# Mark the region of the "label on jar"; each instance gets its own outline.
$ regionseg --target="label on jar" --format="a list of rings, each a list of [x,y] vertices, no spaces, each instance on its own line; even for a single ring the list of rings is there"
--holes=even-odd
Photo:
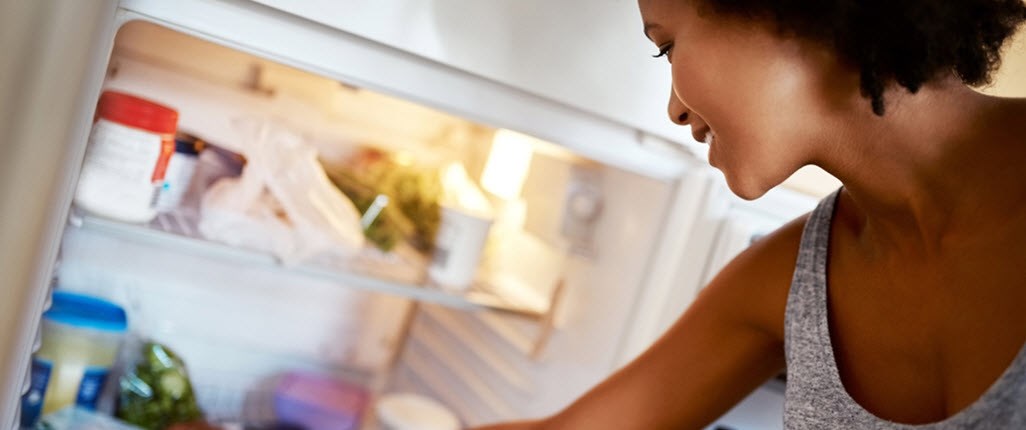
[[[73,401],[75,405],[90,410],[95,410],[109,372],[106,367],[90,367],[59,366],[56,372],[58,376],[54,376],[54,363],[40,358],[34,358],[32,364],[30,389],[22,398],[22,408],[21,423],[22,427],[33,427],[45,409],[47,413],[63,408]],[[77,386],[67,386],[77,382]],[[51,389],[56,391],[50,394]],[[65,391],[66,395],[60,393]]]
[[[52,365],[48,362],[40,359],[36,359],[32,361],[30,381],[30,387],[28,392],[23,395],[21,406],[22,410],[21,417],[21,427],[30,427],[34,426],[40,417],[46,392],[50,377]]]
[[[75,403],[79,406],[89,410],[95,410],[99,397],[102,392],[103,388],[108,372],[107,368],[89,367],[84,372],[78,391]]]
[[[460,229],[458,225],[443,219],[436,234],[435,241],[435,247],[432,254],[431,266],[444,271],[449,263],[451,248],[457,241],[460,234]]]
[[[158,134],[125,126],[100,118],[94,125],[91,135],[76,194],[76,202],[81,204],[87,210],[129,221],[145,221],[151,218],[156,196],[163,184],[167,165],[174,152],[173,136]]]
[[[470,286],[478,269],[478,265],[489,233],[491,223],[489,219],[461,211],[443,207],[441,222],[436,236],[434,253],[431,263],[428,268],[428,274],[431,280],[446,288],[461,290]]]

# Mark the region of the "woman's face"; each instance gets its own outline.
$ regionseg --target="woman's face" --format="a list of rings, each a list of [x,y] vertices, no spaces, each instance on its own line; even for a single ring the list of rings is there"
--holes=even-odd
[[[699,12],[696,0],[640,0],[639,4],[648,37],[671,64],[672,87],[668,109],[671,120],[679,124],[689,124],[696,140],[705,142],[710,135],[709,163],[723,172],[732,191],[744,199],[755,199],[780,183],[802,166],[816,161],[818,146],[814,144],[825,129],[831,112],[843,105],[844,94],[838,94],[838,79],[850,79],[828,52],[804,41],[779,36],[768,26],[741,20],[721,17],[711,12]]]

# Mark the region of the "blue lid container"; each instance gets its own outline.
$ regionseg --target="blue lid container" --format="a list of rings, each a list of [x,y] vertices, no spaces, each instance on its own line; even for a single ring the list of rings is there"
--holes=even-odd
[[[93,297],[64,291],[55,291],[53,294],[52,307],[43,314],[43,318],[49,321],[70,325],[76,327],[111,332],[124,332],[127,327],[126,313],[121,307],[110,302]]]

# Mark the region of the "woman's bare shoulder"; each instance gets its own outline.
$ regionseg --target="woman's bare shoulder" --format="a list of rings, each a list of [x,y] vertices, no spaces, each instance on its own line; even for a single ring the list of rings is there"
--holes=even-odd
[[[803,230],[808,218],[808,213],[788,223],[757,241],[727,264],[706,288],[703,294],[722,295],[721,300],[714,300],[718,303],[730,304],[733,313],[743,318],[750,324],[782,340],[784,335],[784,315],[788,295],[796,263]]]

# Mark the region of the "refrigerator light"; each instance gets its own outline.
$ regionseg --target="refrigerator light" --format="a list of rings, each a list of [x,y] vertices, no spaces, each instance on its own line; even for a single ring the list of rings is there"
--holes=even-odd
[[[514,200],[520,195],[531,161],[533,150],[533,138],[508,130],[503,129],[496,132],[493,140],[493,144],[481,178],[484,189],[505,200]]]

